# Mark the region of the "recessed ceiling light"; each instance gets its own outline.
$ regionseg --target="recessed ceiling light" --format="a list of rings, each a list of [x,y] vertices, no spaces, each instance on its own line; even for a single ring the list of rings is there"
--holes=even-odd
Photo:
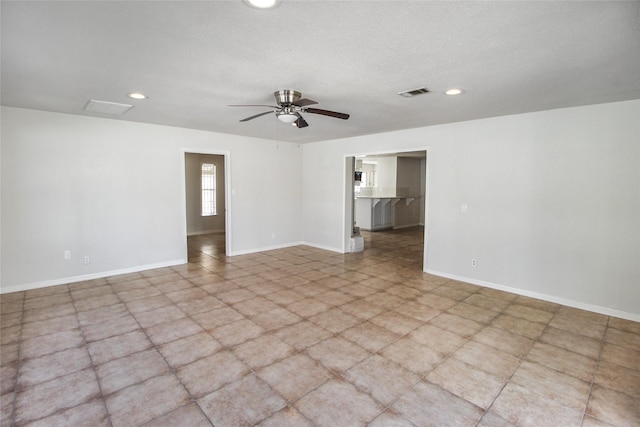
[[[133,99],[141,100],[143,99],[147,99],[147,96],[141,93],[137,92],[131,92],[133,93],[129,93],[128,96],[129,97]]]
[[[269,9],[277,7],[280,4],[281,0],[243,0],[246,4],[254,8],[261,9]]]
[[[448,90],[444,93],[447,95],[453,96],[462,94],[464,91],[463,89],[457,88],[453,88]]]

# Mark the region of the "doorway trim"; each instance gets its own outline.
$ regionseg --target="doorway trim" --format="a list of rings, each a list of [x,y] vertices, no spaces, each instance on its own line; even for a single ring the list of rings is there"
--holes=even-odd
[[[354,195],[353,182],[354,180],[353,171],[355,167],[351,168],[349,158],[355,159],[360,156],[380,156],[392,154],[398,154],[424,151],[426,156],[425,161],[425,166],[424,187],[425,191],[424,200],[424,232],[423,255],[423,264],[422,268],[423,272],[427,272],[428,268],[428,240],[429,204],[430,194],[429,188],[430,184],[430,148],[426,147],[417,147],[415,148],[410,148],[369,152],[369,151],[345,154],[343,160],[344,174],[343,220],[343,252],[348,253],[352,229],[352,218],[354,206],[353,199]]]
[[[181,151],[181,172],[182,210],[184,229],[184,244],[185,258],[188,263],[188,253],[187,240],[188,232],[187,228],[186,195],[186,154],[195,154],[216,155],[223,156],[224,160],[224,181],[225,193],[224,197],[225,201],[225,255],[228,256],[231,252],[232,239],[231,214],[232,210],[230,193],[231,190],[230,151],[216,150],[194,149],[183,148]]]

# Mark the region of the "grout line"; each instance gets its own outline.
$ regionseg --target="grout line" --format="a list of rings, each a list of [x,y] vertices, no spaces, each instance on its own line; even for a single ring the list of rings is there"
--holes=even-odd
[[[24,291],[22,298],[22,306],[20,314],[20,329],[19,336],[17,342],[16,371],[14,382],[13,398],[11,414],[10,417],[11,421],[10,425],[15,425],[15,420],[17,408],[18,385],[18,381],[21,367],[22,367],[22,359],[21,355],[22,351],[22,344],[23,338],[22,338],[24,327],[25,308],[26,300],[26,291]]]
[[[606,342],[606,334],[609,328],[610,318],[608,315],[607,319],[607,323],[601,339],[600,348],[598,356],[589,387],[589,389],[585,403],[584,408],[581,419],[580,425],[583,426],[585,418],[587,414],[588,404],[591,399],[596,376],[599,369],[602,356]]]
[[[82,346],[88,354],[90,361],[92,370],[98,387],[99,393],[99,399],[101,400],[110,426],[113,426],[110,413],[108,409],[102,388],[96,369],[97,368],[90,350],[89,351],[89,346],[86,340],[85,332],[83,331],[82,326],[78,314],[78,310],[76,306],[76,300],[74,300],[72,292],[68,285],[67,285],[70,298],[74,309],[76,320],[78,324],[78,328],[80,333],[82,337]],[[107,285],[111,288],[115,295],[119,299],[119,298],[113,289],[112,285],[107,281]],[[83,401],[80,405],[85,403]]]

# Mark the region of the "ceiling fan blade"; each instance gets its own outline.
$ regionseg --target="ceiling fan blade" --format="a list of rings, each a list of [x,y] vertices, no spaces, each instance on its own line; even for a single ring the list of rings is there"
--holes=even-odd
[[[350,117],[349,114],[320,109],[314,108],[308,108],[303,111],[310,113],[323,115],[341,119],[346,120]]]
[[[269,114],[274,112],[272,111],[268,111],[266,112],[260,113],[246,118],[241,120],[240,121],[240,122],[244,122]]]
[[[297,128],[303,128],[309,126],[305,119],[298,113],[295,114],[299,117],[298,118],[294,123]]]
[[[302,98],[295,101],[291,103],[296,106],[302,107],[310,105],[318,104],[318,102],[309,99],[303,98]]]
[[[234,104],[232,105],[228,105],[228,107],[265,107],[278,109],[281,107],[269,105],[263,105],[245,104]]]

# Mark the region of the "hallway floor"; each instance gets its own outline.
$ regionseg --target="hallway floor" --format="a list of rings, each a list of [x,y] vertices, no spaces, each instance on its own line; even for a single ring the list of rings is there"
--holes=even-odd
[[[189,264],[17,293],[1,295],[1,426],[335,426],[640,426],[640,324],[422,273],[423,228],[418,228],[364,234],[366,251],[362,253],[343,255],[305,246],[301,246],[227,258],[224,254],[224,234],[189,237]]]

